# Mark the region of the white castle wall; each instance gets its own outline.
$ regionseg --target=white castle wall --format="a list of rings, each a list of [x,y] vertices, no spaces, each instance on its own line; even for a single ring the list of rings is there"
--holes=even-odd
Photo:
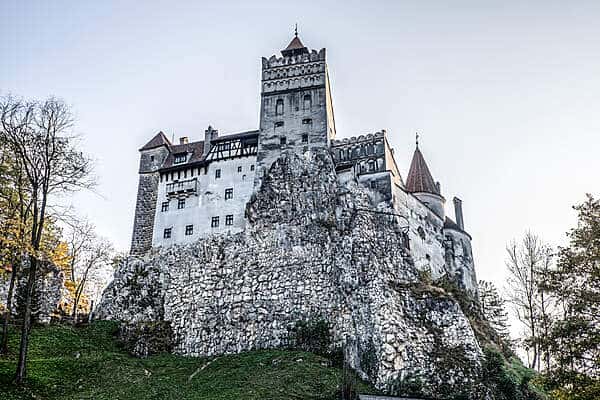
[[[179,180],[197,179],[197,193],[180,197],[186,200],[185,209],[178,209],[178,197],[168,199],[166,186],[174,181],[165,178],[159,183],[153,237],[153,246],[167,246],[177,243],[189,243],[212,234],[237,233],[245,228],[245,207],[253,191],[256,157],[242,157],[211,162],[206,170],[202,168],[199,174],[192,175],[193,168],[188,170],[187,177]],[[225,191],[229,188],[233,188],[233,199],[225,199]],[[219,217],[219,227],[211,227],[212,217]],[[186,225],[193,225],[193,235],[185,235]],[[233,226],[226,225],[226,215],[233,215]],[[164,228],[171,228],[171,238],[164,239]],[[162,211],[162,202],[169,201],[169,211]],[[221,172],[220,178],[216,178],[215,173],[219,168]],[[240,166],[242,171],[238,172]]]

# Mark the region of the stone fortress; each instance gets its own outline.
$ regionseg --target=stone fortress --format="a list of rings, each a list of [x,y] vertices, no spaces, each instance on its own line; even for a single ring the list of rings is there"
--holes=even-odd
[[[477,368],[482,352],[468,318],[453,299],[416,290],[425,276],[434,281],[448,280],[476,300],[477,288],[470,235],[465,231],[461,199],[453,198],[455,221],[448,217],[439,182],[435,181],[417,144],[406,180],[400,173],[385,130],[355,137],[337,138],[325,49],[309,50],[296,35],[280,55],[262,59],[260,129],[223,135],[209,125],[202,140],[190,142],[185,136],[173,144],[161,131],[140,149],[139,183],[130,256],[119,268],[98,309],[101,317],[120,320],[129,326],[151,322],[166,322],[172,331],[173,351],[182,355],[207,356],[286,345],[291,327],[296,321],[323,318],[329,322],[335,342],[344,346],[348,360],[361,376],[383,389],[413,375],[424,381],[432,394],[437,387],[469,380],[468,371],[455,370],[450,377],[440,363],[439,348],[456,348]]]

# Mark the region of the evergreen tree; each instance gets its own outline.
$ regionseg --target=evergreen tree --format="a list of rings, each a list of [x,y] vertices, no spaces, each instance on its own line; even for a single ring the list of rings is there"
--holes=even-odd
[[[501,339],[508,343],[510,342],[509,331],[508,316],[505,307],[506,302],[502,297],[493,283],[483,280],[478,281],[479,299],[481,310],[485,318],[499,335]]]
[[[573,208],[578,211],[578,224],[568,235],[570,239],[570,246],[560,249],[558,256],[557,270],[551,273],[548,287],[558,299],[560,313],[550,333],[550,339],[553,357],[553,366],[547,373],[548,381],[559,399],[585,400],[600,399],[600,201],[589,195],[584,203]]]

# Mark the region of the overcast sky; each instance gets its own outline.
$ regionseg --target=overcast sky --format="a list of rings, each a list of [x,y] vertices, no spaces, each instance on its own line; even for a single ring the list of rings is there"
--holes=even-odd
[[[297,21],[301,39],[309,48],[327,48],[338,137],[346,137],[386,129],[404,178],[414,149],[414,132],[421,132],[421,148],[435,179],[440,181],[452,216],[452,196],[463,198],[466,229],[472,234],[478,277],[504,285],[505,243],[531,229],[553,244],[565,243],[564,233],[576,223],[572,205],[583,201],[586,191],[600,197],[600,1],[304,1],[300,2],[214,1],[0,1],[0,92],[40,98],[55,94],[73,106],[85,149],[97,159],[98,193],[77,195],[73,200],[80,213],[94,221],[100,232],[122,249],[129,247],[137,186],[138,149],[158,131],[199,141],[209,123],[226,133],[258,128],[260,58],[277,53],[289,43]]]

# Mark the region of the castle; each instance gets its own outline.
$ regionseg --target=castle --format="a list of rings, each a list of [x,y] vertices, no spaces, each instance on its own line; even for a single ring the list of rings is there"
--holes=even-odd
[[[178,143],[172,143],[161,131],[140,149],[139,183],[131,249],[132,255],[142,255],[154,248],[189,243],[214,235],[227,235],[244,231],[247,224],[247,205],[262,183],[265,173],[282,154],[291,152],[306,158],[312,153],[323,150],[331,155],[339,182],[355,180],[370,192],[372,212],[385,212],[402,226],[405,246],[418,269],[428,271],[434,279],[447,276],[476,297],[477,289],[470,235],[465,231],[461,199],[453,198],[455,221],[446,216],[445,201],[439,183],[435,181],[417,144],[406,180],[402,178],[385,130],[355,137],[337,139],[325,49],[310,51],[296,35],[280,55],[262,59],[260,118],[259,130],[223,135],[210,126],[206,129],[203,140],[190,142],[187,137],[180,138]]]
[[[263,58],[260,129],[222,136],[212,126],[205,130],[204,141],[171,143],[162,132],[141,148],[140,175],[131,253],[119,266],[98,307],[98,318],[120,320],[122,333],[135,354],[145,355],[164,350],[188,356],[213,356],[252,350],[298,346],[295,328],[301,322],[320,320],[327,323],[331,349],[343,349],[344,359],[359,375],[387,393],[400,393],[408,382],[421,381],[424,394],[431,396],[452,393],[470,393],[470,399],[487,398],[478,380],[482,364],[481,330],[474,329],[471,304],[478,298],[470,235],[465,231],[460,200],[454,197],[456,223],[447,216],[440,186],[434,179],[417,144],[406,180],[401,176],[385,131],[337,140],[325,49],[309,51],[296,35],[279,57]]]

